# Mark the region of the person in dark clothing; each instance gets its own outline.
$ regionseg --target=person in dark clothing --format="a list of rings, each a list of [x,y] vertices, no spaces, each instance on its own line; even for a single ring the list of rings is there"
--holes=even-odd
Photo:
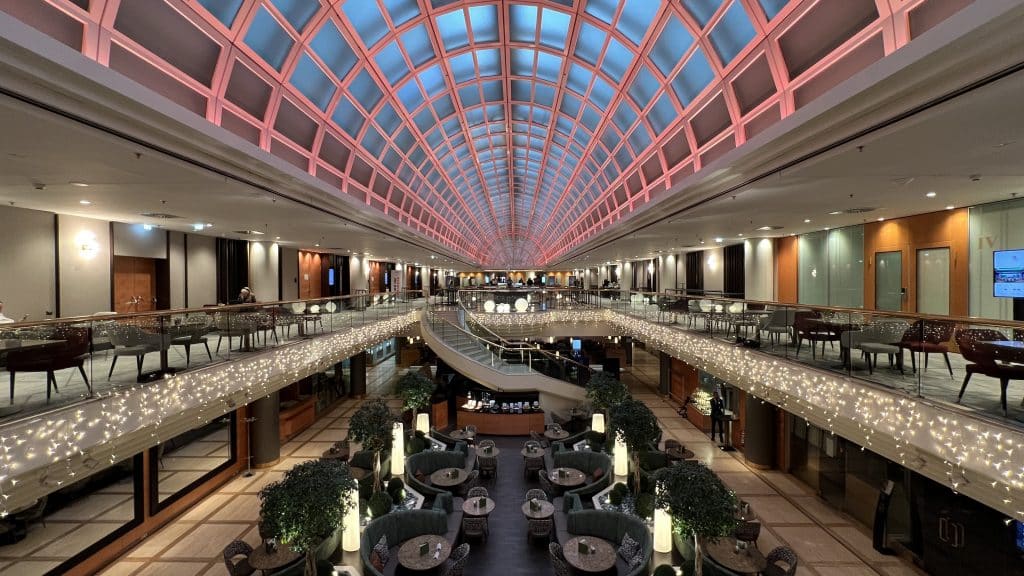
[[[710,402],[712,425],[711,437],[714,441],[716,426],[719,433],[719,441],[724,444],[725,442],[725,430],[724,432],[725,415],[724,402],[718,391],[716,390],[712,399]]]

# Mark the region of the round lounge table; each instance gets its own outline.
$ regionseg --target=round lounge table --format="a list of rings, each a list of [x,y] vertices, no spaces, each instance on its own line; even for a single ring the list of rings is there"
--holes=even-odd
[[[763,554],[758,550],[754,544],[750,544],[745,550],[736,551],[737,540],[732,537],[723,537],[714,541],[702,540],[701,545],[705,553],[718,564],[733,572],[740,574],[758,574],[766,568],[767,562]]]
[[[557,441],[562,440],[569,437],[569,432],[562,430],[555,430],[549,429],[544,432],[544,436],[548,439],[552,441]]]
[[[537,503],[540,509],[536,510],[533,510],[530,505],[530,501],[523,502],[522,511],[525,517],[529,519],[544,519],[552,517],[555,510],[554,506],[551,502],[544,500],[538,500]]]
[[[452,551],[451,545],[443,535],[426,534],[409,539],[400,546],[398,553],[399,564],[404,568],[414,571],[423,571],[432,570],[443,564],[449,557]],[[424,555],[419,552],[423,544],[427,544],[427,551]],[[439,543],[441,547],[436,559],[434,556]]]
[[[691,460],[695,458],[695,453],[681,446],[667,449],[665,452],[671,461],[686,460]]]
[[[587,573],[600,573],[612,570],[616,563],[616,548],[609,542],[600,538],[592,536],[577,536],[568,540],[563,547],[563,553],[567,562],[576,570]],[[588,553],[581,553],[579,549],[581,540],[586,540],[592,551]]]
[[[430,475],[430,479],[433,486],[445,488],[449,488],[457,486],[463,483],[467,478],[467,474],[465,470],[456,468],[443,468],[434,472]]]
[[[580,470],[572,468],[555,468],[549,472],[548,476],[552,483],[563,488],[572,488],[584,484],[586,480],[586,475]],[[558,471],[564,471],[566,476],[562,476]]]
[[[496,502],[492,499],[486,496],[484,506],[479,505],[480,497],[474,497],[465,499],[462,506],[462,509],[465,515],[478,517],[482,516],[486,516],[493,512],[496,506]]]
[[[252,568],[266,572],[274,571],[291,564],[301,558],[301,555],[295,552],[288,546],[284,544],[278,544],[273,553],[268,552],[265,545],[261,545],[255,548],[252,553],[248,556],[248,563]]]
[[[477,448],[477,456],[479,457],[483,456],[484,457],[496,457],[500,454],[500,450],[496,447],[491,447],[489,452],[485,447],[485,449]]]
[[[454,430],[448,434],[449,437],[456,440],[470,440],[474,438],[476,434],[473,432],[462,429],[457,429],[459,430]]]
[[[545,454],[545,449],[541,448],[531,451],[524,447],[521,450],[521,455],[526,458],[530,458],[543,457]]]

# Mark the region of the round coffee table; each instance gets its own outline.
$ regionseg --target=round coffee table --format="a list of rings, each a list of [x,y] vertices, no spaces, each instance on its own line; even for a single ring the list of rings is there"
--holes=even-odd
[[[489,452],[484,449],[477,449],[477,455],[478,457],[482,456],[487,457],[497,457],[501,450],[495,447],[492,447]]]
[[[479,505],[480,497],[475,497],[471,498],[468,498],[463,502],[462,509],[465,515],[470,516],[487,516],[496,508],[496,502],[492,499],[486,496],[484,507]]]
[[[551,517],[555,510],[554,506],[551,502],[547,501],[538,500],[539,510],[533,510],[530,505],[530,501],[523,502],[522,511],[525,517],[529,519],[543,519]]]
[[[553,430],[549,429],[544,432],[544,436],[550,440],[556,441],[565,439],[565,438],[569,437],[569,433],[564,430]]]
[[[456,468],[444,468],[433,472],[430,476],[431,483],[435,486],[446,488],[458,486],[466,480],[467,474],[464,470]]]
[[[456,440],[469,440],[475,438],[475,433],[459,429],[460,430],[455,430],[449,433],[448,436]]]
[[[746,549],[736,552],[736,539],[732,537],[722,537],[714,541],[702,540],[701,544],[706,554],[716,562],[729,570],[741,574],[757,574],[763,571],[767,565],[767,561],[761,552],[751,543]]]
[[[528,458],[534,458],[543,457],[545,454],[545,450],[541,448],[531,451],[526,448],[521,448],[521,456]]]
[[[695,458],[695,453],[680,446],[681,447],[671,448],[665,451],[669,458],[674,461],[679,460],[690,460]]]
[[[283,567],[293,563],[301,557],[301,555],[291,550],[289,546],[282,544],[278,544],[274,552],[269,554],[264,544],[256,547],[248,557],[249,564],[252,568],[263,571],[272,571]]]
[[[616,559],[616,549],[612,544],[600,538],[592,536],[578,536],[569,539],[563,547],[563,553],[568,563],[574,568],[580,571],[590,573],[598,573],[608,571],[615,567]],[[588,553],[580,553],[580,540],[585,540],[590,546],[592,551]]]
[[[569,488],[579,486],[585,483],[586,475],[580,470],[572,468],[556,468],[551,470],[548,476],[552,483],[560,487]],[[564,471],[566,476],[562,476],[558,471]]]
[[[398,557],[400,565],[411,570],[418,571],[431,570],[443,564],[449,557],[452,550],[451,545],[444,536],[440,535],[427,534],[409,539],[400,546],[398,553]],[[427,544],[427,551],[424,555],[420,553],[422,544]],[[436,559],[434,555],[439,543],[441,547]]]

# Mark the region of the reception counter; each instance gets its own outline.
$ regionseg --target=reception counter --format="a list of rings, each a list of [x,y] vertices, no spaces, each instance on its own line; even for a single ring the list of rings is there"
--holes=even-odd
[[[477,427],[478,434],[485,435],[497,435],[528,436],[531,431],[543,433],[545,426],[544,412],[540,411],[523,414],[497,414],[463,410],[457,410],[457,427],[461,428],[467,425],[473,425]]]

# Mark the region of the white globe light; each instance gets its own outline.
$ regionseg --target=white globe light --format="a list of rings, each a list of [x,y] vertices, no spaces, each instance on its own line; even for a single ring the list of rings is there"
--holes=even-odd
[[[487,300],[484,304],[484,311],[488,313],[493,313],[495,309],[495,302],[492,300]]]
[[[521,313],[527,310],[529,305],[526,299],[522,298],[518,298],[515,302],[515,308],[517,312]]]

